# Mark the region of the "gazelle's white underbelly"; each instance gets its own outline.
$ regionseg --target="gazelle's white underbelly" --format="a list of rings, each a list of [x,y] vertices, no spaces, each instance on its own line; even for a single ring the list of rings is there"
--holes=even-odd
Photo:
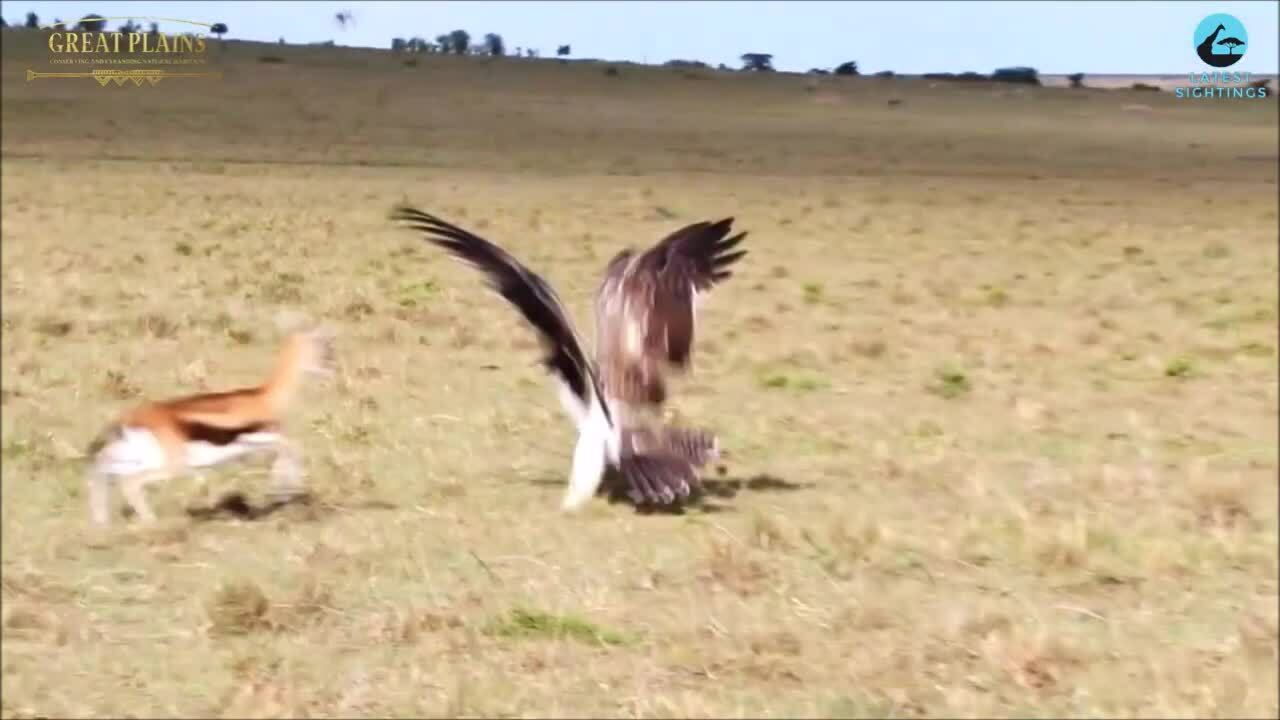
[[[109,475],[124,476],[164,468],[165,458],[163,449],[155,435],[150,431],[142,428],[124,427],[121,431],[121,436],[104,447],[98,455],[95,462],[99,471]],[[185,444],[185,465],[189,468],[201,468],[215,466],[254,452],[270,448],[280,442],[282,436],[273,432],[255,432],[242,435],[232,442],[225,445],[217,445],[203,441],[190,441]]]

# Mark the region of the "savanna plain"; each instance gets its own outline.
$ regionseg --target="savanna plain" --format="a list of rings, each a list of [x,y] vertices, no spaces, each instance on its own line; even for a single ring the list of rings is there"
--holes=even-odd
[[[1187,101],[1162,92],[936,84],[924,80],[763,75],[579,63],[400,56],[369,50],[229,44],[214,53],[224,76],[105,88],[90,79],[25,79],[27,56],[43,58],[40,42],[6,30],[3,47],[3,716],[891,717],[940,716],[1276,717],[1277,709],[1277,102]],[[575,516],[558,513],[575,435],[538,360],[536,337],[479,276],[386,219],[405,200],[501,243],[554,283],[589,341],[590,297],[610,256],[698,220],[735,216],[750,252],[701,312],[694,373],[675,384],[671,415],[716,430],[729,456],[706,473],[704,498],[681,514],[645,514],[601,498]],[[117,411],[139,400],[259,383],[290,321],[306,317],[337,329],[337,374],[309,384],[290,414],[314,498],[256,518],[209,510],[234,491],[260,504],[267,473],[254,464],[150,488],[159,522],[143,528],[116,507],[110,529],[90,527],[82,481],[84,447]]]

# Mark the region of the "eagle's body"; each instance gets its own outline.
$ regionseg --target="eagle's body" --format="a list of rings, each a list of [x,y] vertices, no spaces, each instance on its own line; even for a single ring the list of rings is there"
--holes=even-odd
[[[575,509],[593,497],[608,467],[616,468],[627,482],[632,501],[669,504],[688,496],[697,481],[696,469],[719,455],[718,442],[711,433],[668,427],[651,418],[667,399],[665,374],[668,368],[685,369],[690,365],[697,295],[732,275],[727,267],[744,255],[745,251],[730,252],[746,233],[727,238],[732,218],[715,223],[696,223],[676,231],[642,254],[626,249],[611,260],[595,297],[596,353],[589,359],[559,298],[545,280],[496,245],[426,213],[407,207],[398,207],[391,217],[425,233],[425,238],[486,274],[491,286],[518,310],[540,334],[545,350],[543,364],[557,378],[562,403],[579,430],[568,490],[561,507]]]

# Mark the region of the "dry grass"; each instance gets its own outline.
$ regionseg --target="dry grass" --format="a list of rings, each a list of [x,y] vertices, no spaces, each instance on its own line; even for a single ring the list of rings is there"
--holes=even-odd
[[[89,81],[22,81],[21,45],[6,35],[3,77],[3,716],[38,716],[1081,716],[1277,716],[1277,148],[1274,103],[1183,103],[1152,92],[1144,115],[1123,112],[1133,94],[936,87],[916,82],[823,80],[818,103],[798,77],[761,78],[629,69],[609,78],[596,66],[425,59],[412,69],[386,54],[229,45],[224,82],[102,89]],[[716,428],[734,456],[704,506],[681,516],[643,515],[600,501],[575,518],[556,514],[573,442],[525,329],[476,276],[385,221],[387,209],[403,198],[492,236],[547,274],[587,329],[588,297],[608,256],[693,220],[735,214],[753,252],[704,311],[696,374],[675,395],[681,417]],[[325,319],[339,328],[340,375],[307,391],[296,417],[317,502],[252,520],[187,518],[196,485],[183,481],[151,492],[161,523],[145,531],[120,520],[104,535],[88,528],[78,454],[109,415],[133,399],[257,381],[271,360],[281,309]],[[262,497],[262,471],[215,473],[210,490]]]

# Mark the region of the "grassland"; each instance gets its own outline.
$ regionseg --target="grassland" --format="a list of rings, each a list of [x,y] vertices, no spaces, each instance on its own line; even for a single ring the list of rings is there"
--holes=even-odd
[[[39,51],[6,32],[3,48],[3,692],[3,716],[647,716],[791,717],[964,716],[1273,717],[1277,716],[1277,118],[1275,101],[1192,103],[1161,93],[935,86],[925,81],[751,76],[624,67],[616,78],[591,65],[430,58],[411,68],[384,52],[227,44],[223,79],[102,88],[88,80],[24,81],[24,54]],[[471,273],[385,221],[390,205],[405,199],[505,243],[557,286],[584,328],[602,264],[622,245],[648,243],[687,221],[735,215],[752,253],[703,312],[695,374],[676,387],[675,413],[718,430],[731,455],[726,477],[709,477],[707,501],[683,515],[641,515],[601,500],[576,517],[556,513],[574,437],[540,368],[533,336]],[[146,530],[120,518],[104,533],[89,528],[80,478],[81,450],[111,415],[134,400],[258,382],[272,360],[282,311],[328,321],[340,331],[338,377],[308,388],[294,415],[316,501],[255,520],[184,514],[203,497],[189,480],[151,490],[161,522]],[[251,466],[210,476],[211,491],[262,496],[264,472]]]

